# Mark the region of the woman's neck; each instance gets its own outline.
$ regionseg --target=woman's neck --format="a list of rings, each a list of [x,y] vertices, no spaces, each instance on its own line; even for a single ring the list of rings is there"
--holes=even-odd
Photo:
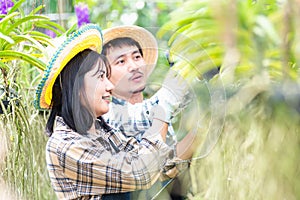
[[[97,133],[96,130],[95,123],[93,123],[91,127],[87,132],[92,134],[96,134]]]

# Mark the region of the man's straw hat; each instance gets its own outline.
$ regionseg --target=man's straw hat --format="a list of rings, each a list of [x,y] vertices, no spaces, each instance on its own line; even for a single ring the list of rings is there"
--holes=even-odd
[[[103,45],[114,39],[124,37],[128,37],[133,39],[140,44],[141,47],[143,52],[143,57],[145,60],[147,64],[147,75],[149,76],[155,67],[158,57],[158,47],[157,42],[154,36],[147,30],[141,27],[133,25],[125,25],[127,26],[122,26],[114,27],[104,30],[103,31],[103,36],[104,40]]]
[[[101,30],[99,26],[94,24],[86,24],[70,35],[66,38],[57,40],[53,43],[56,47],[51,50],[49,50],[51,55],[42,79],[38,87],[36,92],[35,107],[39,109],[51,109],[52,89],[55,81],[58,76],[69,61],[76,55],[80,52],[86,49],[90,49],[98,52],[99,54],[102,50],[102,35]]]

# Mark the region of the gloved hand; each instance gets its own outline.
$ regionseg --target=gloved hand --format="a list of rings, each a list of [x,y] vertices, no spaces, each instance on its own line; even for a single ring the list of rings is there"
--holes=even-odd
[[[191,162],[187,162],[184,160],[179,159],[181,158],[175,157],[174,157],[166,162],[161,172],[161,174],[160,178],[162,181],[167,179],[176,177],[180,172],[188,168],[190,163]]]
[[[183,109],[191,100],[191,91],[189,90],[189,86],[186,80],[182,77],[175,71],[171,69],[170,69],[167,74],[162,84],[162,86],[155,95],[156,95],[159,100],[158,105],[160,105],[163,110],[164,108],[165,115],[165,119],[161,119],[164,120],[162,121],[169,122],[172,117],[174,116],[176,110],[176,114],[180,111],[177,109]]]
[[[172,178],[176,177],[179,172],[179,171],[176,167],[175,165],[174,167],[165,172],[164,171],[164,175],[165,175],[170,178]]]
[[[152,119],[158,119],[162,121],[166,122],[167,119],[170,119],[171,115],[170,117],[170,112],[167,112],[165,108],[158,104],[159,105],[155,105],[151,108],[150,115],[149,119],[152,121],[154,120]]]

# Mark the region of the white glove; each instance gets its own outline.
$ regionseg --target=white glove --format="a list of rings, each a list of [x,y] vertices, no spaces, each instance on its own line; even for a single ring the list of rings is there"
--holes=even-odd
[[[162,121],[166,122],[166,120],[170,118],[170,112],[166,112],[166,109],[162,107],[162,106],[158,104],[159,105],[155,105],[151,108],[150,115],[150,120],[153,121],[153,119],[158,119]]]
[[[177,72],[171,69],[170,69],[167,74],[162,84],[162,86],[155,95],[156,95],[159,100],[158,105],[160,105],[162,109],[163,108],[165,113],[164,114],[165,118],[160,120],[162,120],[166,122],[170,122],[170,119],[177,113],[182,109],[191,101],[191,97],[188,84],[184,78],[180,76]]]

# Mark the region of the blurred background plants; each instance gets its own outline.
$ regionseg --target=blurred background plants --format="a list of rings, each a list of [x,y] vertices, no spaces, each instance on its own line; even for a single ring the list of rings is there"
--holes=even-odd
[[[299,81],[300,71],[298,62],[299,50],[299,14],[300,1],[245,1],[241,0],[221,1],[195,1],[189,0],[170,14],[171,19],[162,26],[158,33],[159,38],[167,37],[171,55],[175,61],[173,69],[177,70],[188,79],[200,79],[190,83],[195,88],[199,88],[196,92],[201,109],[201,130],[198,134],[206,135],[206,141],[214,142],[220,138],[218,143],[208,156],[202,159],[192,162],[191,172],[192,184],[191,199],[299,199],[300,158],[297,156],[300,150],[299,142],[300,124],[300,86]],[[197,157],[207,153],[206,147],[212,148],[204,144],[199,149]],[[205,75],[211,70],[215,70],[215,76],[207,78]],[[199,87],[200,83],[207,86],[208,94],[203,87]],[[194,119],[193,115],[186,121]],[[185,127],[191,130],[196,127]]]
[[[192,162],[190,173],[192,186],[187,198],[192,199],[300,199],[300,161],[299,157],[300,149],[300,95],[299,76],[300,34],[298,29],[300,16],[300,2],[296,0],[286,0],[282,1],[268,0],[263,1],[243,0],[216,1],[200,0],[177,1],[159,0],[149,2],[142,0],[123,1],[93,0],[82,1],[78,0],[56,0],[52,1],[32,0],[13,1],[13,6],[6,6],[7,13],[3,12],[3,2],[11,2],[2,0],[0,20],[0,64],[1,72],[0,83],[1,107],[4,113],[0,115],[1,146],[5,146],[5,154],[0,156],[1,177],[13,192],[16,199],[55,199],[45,167],[44,148],[47,139],[43,132],[48,112],[35,111],[33,104],[35,88],[41,77],[40,72],[45,66],[41,59],[45,51],[45,47],[51,44],[51,38],[65,33],[88,21],[99,24],[103,28],[124,24],[136,24],[147,28],[156,35],[160,46],[159,64],[150,78],[150,83],[160,82],[169,66],[165,53],[169,50],[169,60],[175,62],[173,69],[178,70],[190,83],[196,95],[195,103],[190,106],[187,111],[174,120],[174,127],[180,129],[178,137],[182,137],[186,132],[195,130],[203,142],[199,147],[197,156],[204,157]],[[158,86],[151,85],[146,92],[151,94]],[[3,102],[10,102],[9,106],[5,107]],[[74,6],[80,6],[79,14]]]

